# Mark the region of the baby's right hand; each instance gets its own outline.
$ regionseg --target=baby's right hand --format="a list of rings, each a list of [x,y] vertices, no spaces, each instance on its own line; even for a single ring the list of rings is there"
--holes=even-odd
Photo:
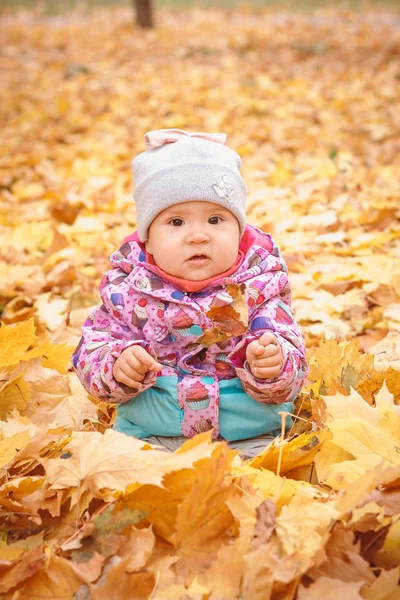
[[[138,345],[133,345],[124,350],[116,360],[113,367],[113,376],[115,380],[126,385],[131,388],[138,389],[145,376],[148,371],[158,372],[162,370],[162,365],[155,360],[145,349]]]

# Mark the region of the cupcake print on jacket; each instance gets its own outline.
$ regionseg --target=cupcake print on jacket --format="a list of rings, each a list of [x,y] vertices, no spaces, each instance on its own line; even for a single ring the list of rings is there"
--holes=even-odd
[[[287,305],[282,302],[279,302],[277,307],[276,310],[276,321],[279,323],[283,323],[289,325],[293,323],[293,318],[291,310]]]
[[[224,291],[219,292],[213,299],[210,305],[210,309],[212,307],[218,307],[232,304],[233,303],[233,299],[230,295],[226,290],[222,290]]]
[[[147,276],[137,280],[136,285],[140,290],[146,292],[150,292],[162,289],[163,285],[162,280],[157,277],[147,277]]]
[[[158,359],[160,363],[166,366],[173,368],[177,366],[178,359],[178,355],[177,352],[174,352],[164,356],[159,356]]]
[[[193,426],[193,435],[197,433],[202,433],[211,430],[213,427],[211,419],[200,419],[200,420],[196,422]]]
[[[262,293],[265,287],[265,282],[256,280],[249,286],[248,291],[248,305],[251,307],[255,305],[258,305],[265,301],[265,297]]]
[[[190,409],[195,410],[202,410],[207,409],[210,403],[210,399],[207,388],[202,384],[198,380],[187,389],[186,394],[186,401]]]
[[[174,329],[179,335],[183,337],[187,337],[193,335],[191,328],[192,324],[193,326],[193,321],[184,311],[180,309],[174,317],[172,321],[172,325]]]
[[[267,317],[260,316],[253,319],[250,325],[250,330],[254,332],[256,331],[267,330],[275,331],[276,329],[272,321]]]
[[[132,314],[132,324],[139,329],[143,329],[148,320],[147,307],[147,300],[142,298],[141,298],[135,306],[134,306]]]
[[[262,250],[256,250],[254,254],[250,257],[248,264],[248,267],[251,268],[257,266],[262,260],[261,253],[262,255]]]
[[[118,317],[122,312],[125,304],[124,297],[122,293],[112,293],[110,296],[110,300],[113,308],[113,312],[114,316]]]
[[[154,325],[154,339],[159,343],[162,345],[167,345],[173,342],[173,340],[172,336],[171,336],[167,326],[163,325]]]
[[[215,358],[215,368],[218,380],[231,379],[234,375],[235,372],[229,359],[226,353],[218,353]]]

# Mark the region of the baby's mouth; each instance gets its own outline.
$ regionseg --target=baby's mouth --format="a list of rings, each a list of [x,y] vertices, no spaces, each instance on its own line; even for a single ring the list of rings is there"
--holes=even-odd
[[[192,264],[202,264],[209,261],[210,260],[208,256],[204,254],[195,254],[186,261]]]

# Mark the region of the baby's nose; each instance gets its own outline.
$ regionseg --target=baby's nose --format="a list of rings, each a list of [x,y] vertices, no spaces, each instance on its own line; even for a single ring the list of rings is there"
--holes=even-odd
[[[188,236],[188,242],[193,244],[204,243],[209,241],[209,237],[207,233],[205,231],[199,230],[195,230],[191,232],[190,232]]]

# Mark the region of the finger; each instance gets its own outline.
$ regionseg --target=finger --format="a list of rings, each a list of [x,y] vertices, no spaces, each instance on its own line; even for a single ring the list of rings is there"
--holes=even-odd
[[[129,364],[125,364],[121,365],[120,371],[122,375],[135,381],[142,382],[144,378],[145,373],[143,373],[136,369],[131,368]]]
[[[273,346],[278,346],[279,343],[276,337],[273,333],[269,332],[265,332],[259,339],[259,343],[264,346],[271,344],[275,345]]]
[[[149,369],[148,365],[143,362],[134,356],[130,356],[127,361],[130,368],[137,371],[143,375],[149,371],[158,372],[162,370],[162,365],[154,360],[153,365]]]
[[[251,367],[262,368],[266,368],[275,367],[281,364],[282,362],[281,357],[279,356],[272,356],[274,357],[256,359],[251,363]]]
[[[277,367],[272,367],[270,368],[256,368],[252,369],[252,374],[253,372],[254,377],[262,379],[268,379],[276,377],[279,373],[281,368]]]
[[[246,350],[246,354],[248,358],[259,356],[263,353],[264,349],[262,345],[260,345],[258,340],[253,340],[248,346]]]
[[[142,377],[147,373],[149,369],[140,359],[133,355],[128,357],[124,366],[121,365],[121,369],[122,367],[128,375],[132,372],[138,372]],[[124,368],[125,365],[125,370]]]
[[[159,372],[161,371],[163,367],[162,366],[159,362],[155,362],[154,366],[150,369],[151,371],[155,372]]]
[[[266,358],[276,356],[281,356],[281,351],[280,347],[270,344],[264,347],[263,348],[263,352],[257,356],[259,357],[257,358]]]
[[[134,349],[131,355],[135,357],[140,363],[146,367],[146,372],[149,370],[153,370],[157,363],[153,357],[143,348],[140,346],[134,346],[133,349]]]
[[[119,369],[115,374],[114,372],[114,378],[120,383],[124,384],[133,389],[137,390],[142,382],[139,380],[137,380],[126,374],[126,373]]]

